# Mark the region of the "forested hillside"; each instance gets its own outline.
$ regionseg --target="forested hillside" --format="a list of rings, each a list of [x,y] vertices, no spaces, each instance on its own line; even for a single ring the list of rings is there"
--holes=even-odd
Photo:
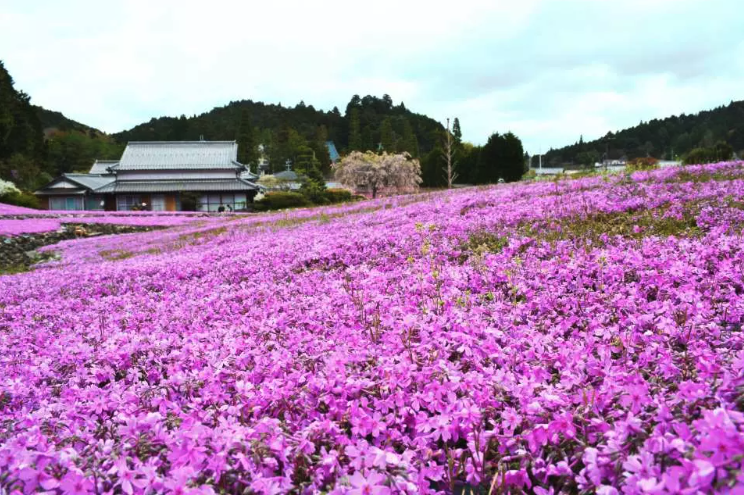
[[[39,106],[31,105],[35,111],[45,133],[49,133],[56,130],[61,131],[76,131],[94,134],[104,134],[98,130],[68,118],[60,112],[49,110]]]
[[[690,115],[683,114],[662,119],[654,119],[615,133],[611,132],[597,140],[586,142],[581,139],[575,144],[549,151],[543,156],[543,165],[553,166],[568,165],[588,165],[605,158],[614,159],[625,158],[630,159],[649,156],[661,159],[681,159],[695,149],[714,149],[716,145],[727,144],[734,151],[740,154],[744,151],[744,101],[732,102],[728,105]],[[533,166],[536,166],[537,157],[533,157]]]
[[[120,156],[123,146],[115,142],[111,137],[85,125],[66,118],[63,114],[32,105],[30,96],[15,87],[12,77],[0,60],[0,179],[11,181],[22,189],[30,191],[36,189],[61,173],[76,171],[87,171],[95,159],[116,158]]]
[[[28,181],[32,177],[40,172],[37,165],[43,156],[44,146],[42,127],[34,108],[30,104],[30,97],[26,93],[15,89],[13,79],[0,60],[0,179],[10,180],[15,183]]]
[[[216,140],[239,139],[241,146],[263,145],[270,164],[270,171],[283,170],[287,160],[295,161],[309,147],[319,156],[321,163],[327,163],[324,141],[333,140],[340,152],[384,149],[388,151],[407,151],[416,157],[432,150],[443,131],[441,124],[429,117],[411,112],[401,103],[396,106],[388,94],[382,97],[354,95],[343,113],[336,107],[329,111],[323,111],[302,102],[293,107],[285,107],[280,104],[268,104],[248,100],[236,101],[197,116],[161,117],[114,135],[117,142],[160,140]]]

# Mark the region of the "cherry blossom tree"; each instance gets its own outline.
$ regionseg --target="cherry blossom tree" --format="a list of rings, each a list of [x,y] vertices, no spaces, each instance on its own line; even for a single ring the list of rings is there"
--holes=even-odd
[[[412,158],[410,154],[406,152],[399,154],[389,154],[385,152],[379,155],[372,152],[363,152],[354,151],[342,159],[335,167],[335,178],[345,186],[352,188],[368,188],[372,193],[373,199],[383,189],[401,192],[411,192],[417,190],[419,185],[422,181],[420,164],[418,160]]]

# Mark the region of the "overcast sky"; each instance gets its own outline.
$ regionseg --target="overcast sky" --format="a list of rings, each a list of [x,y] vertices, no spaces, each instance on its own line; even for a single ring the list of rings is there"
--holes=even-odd
[[[0,56],[19,88],[30,94],[33,102],[106,132],[118,132],[158,116],[202,113],[232,100],[249,99],[292,106],[302,100],[320,109],[343,108],[353,94],[391,95],[394,101],[443,122],[447,116],[460,118],[465,139],[481,145],[492,132],[514,131],[532,154],[574,142],[583,134],[586,140],[647,120],[684,112],[692,113],[744,98],[744,16],[739,0],[459,0],[455,1],[357,0],[240,1],[202,0],[65,1],[3,0],[0,9]]]

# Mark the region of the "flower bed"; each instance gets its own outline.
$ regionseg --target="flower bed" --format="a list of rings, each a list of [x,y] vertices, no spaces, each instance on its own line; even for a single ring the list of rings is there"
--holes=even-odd
[[[741,493],[744,444],[744,240],[744,166],[741,162],[547,183],[505,185],[296,212],[225,219],[158,232],[71,241],[62,246],[62,264],[0,279],[0,473],[0,484],[8,491],[242,493],[445,493],[471,490],[483,493]]]
[[[20,220],[14,220],[0,219],[0,236],[12,236],[22,234],[27,234],[53,231],[60,229],[60,221],[56,219],[42,219]]]
[[[28,214],[26,213],[34,214],[39,212],[39,210],[35,210],[30,208],[23,207],[1,203],[0,204],[0,215],[5,215]]]

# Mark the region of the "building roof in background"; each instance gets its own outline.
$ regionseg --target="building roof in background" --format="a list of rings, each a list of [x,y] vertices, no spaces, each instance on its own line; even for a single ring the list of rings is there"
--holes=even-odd
[[[564,172],[564,169],[559,167],[555,168],[551,167],[543,167],[541,168],[537,168],[531,169],[538,175],[555,175],[560,174]]]
[[[82,174],[68,173],[63,175],[63,177],[79,184],[88,189],[94,190],[114,182],[115,178],[112,174]]]
[[[240,173],[239,176],[240,179],[248,181],[253,181],[258,180],[259,176],[247,170],[245,171]]]
[[[233,141],[154,141],[150,142],[129,142],[118,164],[111,168],[116,171],[159,170],[181,170],[240,169],[244,166],[237,162],[237,143]]]
[[[114,182],[115,179],[113,175],[92,174],[65,173],[55,179],[36,192],[41,195],[68,194],[83,194],[87,191],[94,191],[99,188],[106,186]],[[54,186],[64,182],[70,184],[70,186],[64,187]]]
[[[205,179],[203,180],[154,180],[132,181],[114,182],[96,190],[99,193],[157,193],[191,191],[204,192],[217,191],[223,192],[234,191],[232,192],[259,190],[259,187],[254,184],[238,179],[225,179],[213,180]]]
[[[109,174],[108,168],[118,164],[120,162],[117,160],[96,160],[90,169],[89,174]]]
[[[331,161],[335,163],[340,157],[340,156],[333,141],[326,141],[325,144],[328,150]]]
[[[289,170],[286,171],[284,171],[277,173],[273,174],[274,178],[279,179],[277,180],[292,181],[296,181],[300,178],[296,172]]]

